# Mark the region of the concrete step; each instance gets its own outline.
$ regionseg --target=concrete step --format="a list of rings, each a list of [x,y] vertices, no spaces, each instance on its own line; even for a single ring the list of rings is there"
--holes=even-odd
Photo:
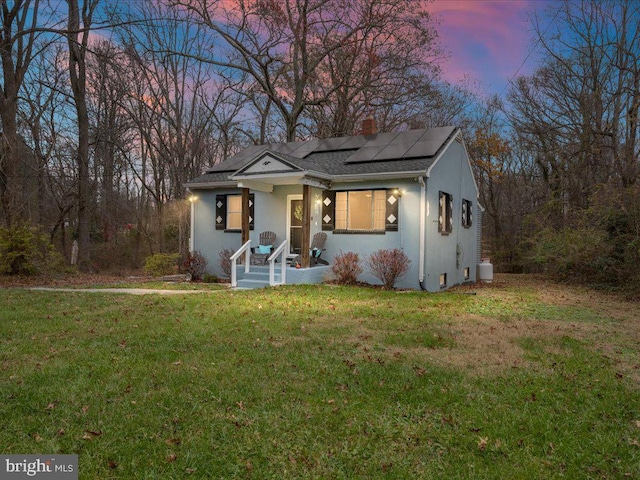
[[[259,280],[245,279],[239,279],[237,282],[237,288],[242,289],[255,289],[264,288],[269,286],[268,277],[266,281]]]
[[[252,271],[248,273],[244,273],[238,275],[238,279],[255,280],[260,281],[269,282],[269,272],[256,272]],[[280,282],[281,276],[278,272],[274,276],[275,282]]]

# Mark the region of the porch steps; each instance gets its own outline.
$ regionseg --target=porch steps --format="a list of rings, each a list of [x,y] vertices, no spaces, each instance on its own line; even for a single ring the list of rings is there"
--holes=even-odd
[[[244,273],[244,267],[238,270],[237,288],[242,289],[255,289],[269,287],[269,267],[252,266],[249,273]],[[275,281],[280,283],[281,277],[280,272],[276,272],[275,277]]]

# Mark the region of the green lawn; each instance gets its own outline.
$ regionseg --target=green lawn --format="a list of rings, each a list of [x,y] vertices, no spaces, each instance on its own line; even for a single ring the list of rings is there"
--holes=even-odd
[[[80,479],[280,478],[432,478],[455,479],[640,478],[640,390],[638,386],[638,315],[634,306],[574,289],[550,298],[535,282],[507,283],[493,287],[437,294],[384,292],[376,289],[309,286],[179,296],[60,293],[0,289],[0,445],[3,453],[21,454],[42,453],[78,454]]]

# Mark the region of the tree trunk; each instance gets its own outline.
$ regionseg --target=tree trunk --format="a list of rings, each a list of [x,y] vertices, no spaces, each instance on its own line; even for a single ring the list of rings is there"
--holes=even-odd
[[[90,206],[91,193],[89,181],[89,117],[87,108],[86,89],[86,58],[88,35],[87,30],[80,36],[80,20],[78,0],[68,0],[69,10],[68,28],[69,64],[70,79],[77,116],[78,132],[78,145],[76,156],[78,171],[77,201],[78,209],[78,265],[81,270],[88,270],[90,266],[90,221],[91,217]],[[83,14],[83,29],[89,28],[91,20],[90,15]],[[83,13],[91,10],[85,5],[83,9]]]

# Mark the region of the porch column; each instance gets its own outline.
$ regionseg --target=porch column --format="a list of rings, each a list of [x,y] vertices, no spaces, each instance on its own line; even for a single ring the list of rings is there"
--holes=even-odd
[[[249,204],[250,198],[250,188],[242,188],[242,210],[241,233],[241,244],[244,245],[249,239],[250,234],[249,219],[250,208]],[[243,254],[243,258],[246,266],[246,254]]]
[[[301,268],[308,268],[310,265],[310,257],[309,253],[310,247],[311,209],[311,185],[303,185],[303,207],[302,230],[302,241],[301,264]]]

